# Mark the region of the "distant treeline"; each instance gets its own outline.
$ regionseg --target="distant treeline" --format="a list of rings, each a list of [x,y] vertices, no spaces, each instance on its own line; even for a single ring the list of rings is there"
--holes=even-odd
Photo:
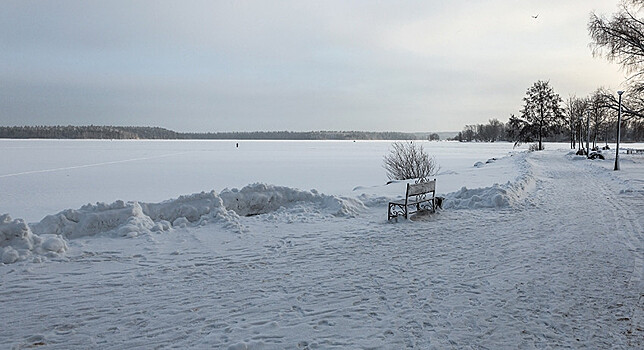
[[[374,132],[352,131],[317,131],[301,132],[276,131],[272,132],[230,132],[208,133],[180,133],[178,138],[185,139],[248,139],[271,140],[409,140],[416,139],[415,135],[410,133],[392,132]]]
[[[260,132],[224,132],[202,133],[182,133],[158,127],[105,126],[88,125],[90,126],[24,126],[0,127],[0,138],[21,139],[32,139],[36,138],[45,139],[233,139],[282,140],[413,140],[417,138],[414,134],[398,132],[374,132],[352,131],[321,131],[299,132],[280,131]]]
[[[483,142],[508,141],[515,141],[518,132],[514,126],[510,123],[503,123],[496,119],[490,119],[487,124],[479,124],[467,125],[457,135],[449,139],[464,142],[470,142],[474,141]],[[616,136],[617,126],[616,120],[608,120],[598,121],[591,119],[588,124],[581,127],[581,140],[584,141],[589,137],[590,141],[594,146],[599,143],[604,142],[616,142]],[[644,141],[644,119],[633,118],[622,122],[620,140],[626,142],[639,142]],[[545,141],[562,142],[568,141],[570,137],[570,129],[565,125],[555,126],[553,133],[544,139]]]
[[[466,125],[463,130],[450,139],[463,142],[484,142],[507,141],[515,141],[517,130],[509,123],[503,123],[496,119],[492,119],[486,124],[480,124]],[[556,142],[566,142],[568,135],[561,129],[544,139],[545,141]]]

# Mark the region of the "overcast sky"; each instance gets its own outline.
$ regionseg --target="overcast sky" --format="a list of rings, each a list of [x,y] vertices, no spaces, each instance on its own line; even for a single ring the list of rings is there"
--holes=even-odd
[[[618,0],[375,1],[303,1],[250,1],[242,0],[178,1],[53,1],[5,0],[0,3],[0,125],[138,125],[161,126],[180,131],[328,130],[455,131],[467,124],[482,123],[493,117],[505,122],[511,113],[518,113],[526,91],[536,80],[548,80],[562,98],[587,95],[600,86],[618,90],[626,75],[616,65],[592,56],[587,28],[590,11],[612,15],[617,9]]]

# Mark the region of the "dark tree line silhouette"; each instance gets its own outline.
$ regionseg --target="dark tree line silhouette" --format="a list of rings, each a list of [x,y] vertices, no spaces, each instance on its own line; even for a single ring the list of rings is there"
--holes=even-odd
[[[592,147],[598,146],[602,142],[616,142],[617,120],[617,112],[610,108],[601,105],[589,103],[587,99],[582,99],[572,96],[566,102],[564,108],[564,119],[552,126],[548,136],[542,136],[543,141],[554,142],[570,142],[572,148],[589,139]],[[520,139],[524,142],[537,142],[539,137],[530,132],[530,128],[524,129],[524,134],[520,135],[524,125],[517,116],[511,115],[509,121],[504,123],[492,118],[487,124],[478,124],[466,125],[452,140],[464,142],[484,142],[507,141],[515,142]],[[644,142],[644,120],[636,118],[622,120],[621,137],[621,142]]]
[[[0,127],[0,138],[23,139],[39,138],[44,139],[231,139],[286,140],[413,140],[417,137],[412,133],[393,132],[336,131],[317,131],[301,132],[279,131],[235,132],[187,133],[177,132],[159,127],[119,126],[100,126],[90,125],[88,126],[10,126]]]

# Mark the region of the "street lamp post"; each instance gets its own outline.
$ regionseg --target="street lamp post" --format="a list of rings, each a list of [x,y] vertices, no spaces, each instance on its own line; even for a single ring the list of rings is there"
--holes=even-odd
[[[622,101],[622,95],[625,91],[618,91],[619,99],[618,120],[617,129],[616,150],[615,163],[614,167],[614,171],[620,170],[619,157],[619,149],[620,139],[621,129],[620,131],[621,125]]]
[[[584,149],[583,140],[583,115],[580,115],[578,120],[579,136],[579,150],[583,153],[580,153],[580,155],[583,154]]]
[[[587,120],[586,137],[587,135],[586,142],[586,153],[588,159],[590,156],[590,117],[590,113],[587,113]]]

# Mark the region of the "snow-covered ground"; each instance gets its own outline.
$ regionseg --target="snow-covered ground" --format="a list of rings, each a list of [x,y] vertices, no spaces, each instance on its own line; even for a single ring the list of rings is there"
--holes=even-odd
[[[644,156],[620,154],[622,171],[612,172],[614,153],[607,153],[606,161],[590,161],[570,154],[565,145],[547,144],[547,151],[530,153],[513,150],[511,144],[422,143],[441,165],[436,190],[446,198],[444,211],[390,224],[386,219],[386,202],[404,194],[404,182],[388,184],[381,163],[389,142],[242,142],[238,149],[232,141],[89,141],[1,140],[0,189],[0,227],[0,308],[5,322],[0,331],[0,343],[15,348],[155,348],[162,347],[244,349],[413,348],[641,348],[644,344]]]
[[[380,186],[388,180],[381,163],[390,146],[390,142],[370,141],[322,141],[240,141],[238,149],[235,141],[153,141],[65,140],[0,140],[0,187],[2,191],[0,202],[0,212],[23,218],[29,222],[39,221],[45,216],[69,208],[77,208],[88,203],[104,202],[111,203],[117,200],[158,202],[184,195],[214,190],[219,192],[226,188],[239,188],[258,182],[307,190],[314,189],[329,195],[354,195],[356,187]],[[488,186],[494,182],[511,180],[513,174],[508,169],[503,175],[485,170],[475,172],[472,166],[476,162],[506,155],[514,150],[511,143],[495,143],[470,145],[454,142],[422,142],[427,151],[435,156],[441,167],[439,192],[457,191],[464,183],[473,187]],[[390,195],[398,195],[397,189],[393,189]]]

